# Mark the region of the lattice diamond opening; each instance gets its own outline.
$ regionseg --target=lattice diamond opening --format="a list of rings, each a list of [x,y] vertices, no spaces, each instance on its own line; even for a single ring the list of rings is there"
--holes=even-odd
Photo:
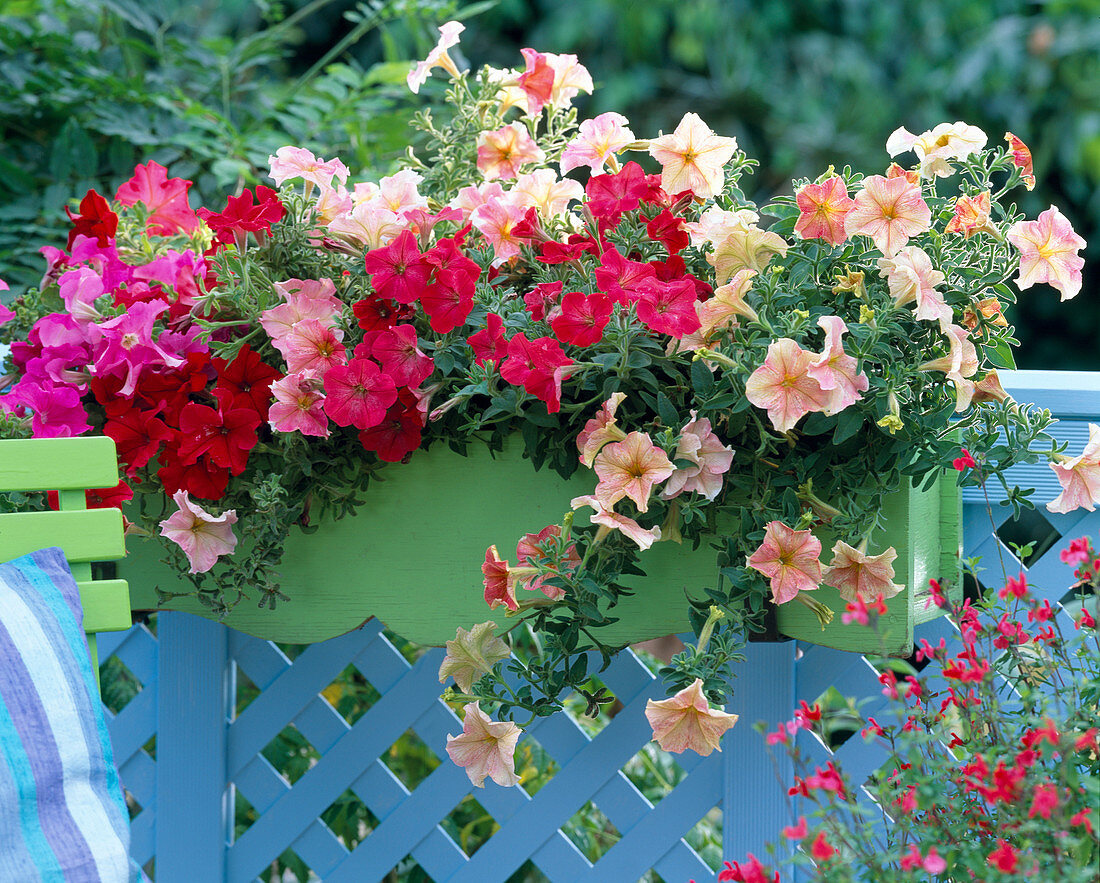
[[[685,779],[687,774],[677,762],[674,755],[663,751],[652,741],[641,748],[622,768],[623,774],[654,807],[668,795]]]
[[[548,784],[561,767],[554,758],[536,738],[526,734],[519,742],[514,756],[516,773],[520,778],[520,785],[532,798],[547,784]]]
[[[320,820],[340,841],[349,851],[365,840],[380,822],[353,790],[347,789],[327,808],[319,816]]]
[[[834,752],[859,732],[866,724],[853,699],[842,694],[834,686],[830,686],[810,704],[811,708],[816,704],[821,710],[821,720],[813,724],[813,731],[825,747]]]
[[[444,831],[451,836],[467,856],[471,856],[486,843],[500,827],[496,821],[480,803],[472,795],[466,795],[440,823]]]
[[[561,830],[580,850],[587,859],[594,863],[621,839],[621,833],[596,804],[589,800],[562,826]]]
[[[723,843],[722,834],[723,816],[720,808],[714,807],[704,816],[685,834],[683,839],[702,859],[712,871],[716,872],[722,863],[722,851]]]
[[[427,745],[411,727],[388,749],[383,758],[385,765],[402,783],[411,792],[441,764],[441,760]]]
[[[1044,515],[1041,506],[1034,509],[1022,510],[1018,518],[1007,520],[996,529],[995,533],[1002,542],[1011,549],[1023,548],[1031,544],[1031,554],[1025,557],[1025,563],[1037,561],[1061,538],[1061,534]]]
[[[354,665],[349,665],[320,693],[351,727],[381,698],[381,694]]]
[[[315,765],[322,755],[297,728],[293,723],[282,729],[261,751],[262,756],[277,770],[281,772],[287,781],[292,786]]]

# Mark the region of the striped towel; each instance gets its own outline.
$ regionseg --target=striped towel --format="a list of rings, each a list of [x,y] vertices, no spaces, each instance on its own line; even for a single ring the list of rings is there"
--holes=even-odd
[[[129,822],[83,631],[79,593],[61,549],[51,548],[0,565],[0,881],[129,881]]]

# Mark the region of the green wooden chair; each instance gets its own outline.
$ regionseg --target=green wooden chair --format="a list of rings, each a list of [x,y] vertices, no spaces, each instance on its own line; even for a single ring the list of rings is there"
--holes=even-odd
[[[0,562],[50,546],[62,547],[80,591],[86,636],[98,684],[98,659],[96,639],[97,632],[124,630],[132,626],[128,586],[124,579],[92,580],[92,562],[114,561],[126,556],[122,515],[119,509],[86,509],[86,489],[115,487],[119,480],[115,442],[106,436],[50,439],[0,440],[0,491],[58,490],[60,511],[27,512],[0,514]]]

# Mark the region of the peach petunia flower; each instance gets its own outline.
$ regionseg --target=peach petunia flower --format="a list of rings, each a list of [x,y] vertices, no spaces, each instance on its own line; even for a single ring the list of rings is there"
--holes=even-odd
[[[1002,386],[997,371],[990,369],[981,380],[976,383],[971,403],[992,402],[1002,402],[1012,398]]]
[[[766,526],[765,538],[761,545],[747,560],[748,565],[769,578],[773,599],[776,604],[786,603],[794,599],[800,592],[816,590],[821,583],[822,569],[819,558],[821,551],[820,541],[808,530],[796,530],[778,521],[771,521]]]
[[[986,145],[987,137],[982,130],[960,121],[953,124],[942,123],[918,136],[909,132],[903,127],[894,131],[887,140],[886,148],[890,157],[911,150],[915,152],[920,162],[920,173],[923,178],[950,176],[954,171],[948,160],[962,160],[981,150]]]
[[[521,253],[521,241],[514,236],[513,231],[516,225],[523,220],[525,210],[519,206],[510,193],[502,199],[493,198],[473,211],[470,218],[472,224],[486,239],[493,247],[495,254],[494,264],[498,265]]]
[[[237,520],[236,510],[229,510],[216,517],[190,501],[188,491],[176,491],[172,498],[179,510],[159,523],[161,535],[180,546],[190,563],[189,573],[204,573],[210,570],[220,556],[232,554],[238,542],[231,527]]]
[[[539,169],[534,172],[520,175],[509,194],[516,205],[523,209],[535,207],[545,219],[564,214],[570,201],[580,201],[584,196],[584,190],[580,182],[570,179],[560,179],[553,169]]]
[[[615,391],[603,405],[597,416],[588,420],[576,440],[581,462],[590,469],[599,450],[608,442],[625,440],[626,433],[617,426],[615,416],[618,407],[626,397],[625,393]]]
[[[689,461],[694,465],[676,469],[660,493],[662,499],[672,499],[685,492],[697,492],[709,500],[714,500],[721,490],[724,474],[729,471],[734,454],[733,449],[723,444],[714,432],[709,418],[697,418],[694,409],[691,413],[692,420],[682,428],[674,459]]]
[[[935,287],[945,282],[945,275],[933,267],[931,259],[923,250],[916,246],[906,246],[891,257],[885,257],[879,260],[879,268],[886,272],[890,293],[898,307],[914,301],[916,305],[915,318],[924,320],[938,321],[944,330],[953,321],[953,311]]]
[[[716,333],[737,325],[737,317],[742,317],[752,320],[758,319],[758,314],[745,301],[745,296],[751,288],[753,280],[757,275],[756,271],[748,269],[740,269],[729,282],[716,288],[711,298],[696,302],[696,312],[701,324],[698,334],[702,340],[706,340]]]
[[[780,236],[772,232],[763,230],[754,224],[737,225],[723,238],[714,244],[713,252],[706,253],[706,260],[715,267],[716,282],[720,285],[726,284],[739,270],[750,269],[760,273],[776,255],[785,257],[789,247],[788,243]]]
[[[869,378],[863,373],[858,371],[858,361],[843,350],[842,337],[849,330],[843,319],[836,316],[823,316],[818,318],[818,324],[826,333],[823,351],[806,371],[817,382],[826,395],[826,402],[823,410],[826,415],[836,414],[858,401],[869,387]]]
[[[1063,301],[1073,298],[1081,289],[1084,260],[1076,253],[1087,246],[1085,240],[1074,232],[1069,221],[1053,204],[1048,210],[1041,213],[1035,221],[1019,221],[1008,230],[1006,237],[1020,252],[1020,267],[1016,285],[1022,291],[1039,282],[1044,282],[1059,290]]]
[[[418,93],[420,87],[426,82],[430,72],[435,67],[441,67],[455,79],[460,75],[456,65],[447,50],[459,43],[459,34],[465,30],[465,25],[455,21],[449,21],[439,28],[440,37],[436,45],[424,60],[417,63],[407,76],[407,85],[414,94]]]
[[[493,634],[496,625],[492,620],[475,625],[469,632],[461,627],[457,628],[455,639],[446,642],[446,655],[439,669],[439,682],[443,683],[451,676],[461,691],[467,693],[481,677],[491,671],[495,664],[509,657],[510,651],[506,643]]]
[[[499,178],[513,179],[518,176],[523,165],[531,163],[542,163],[545,159],[545,155],[522,123],[515,121],[494,131],[481,133],[477,142],[477,168],[488,182]]]
[[[1004,138],[1007,143],[1012,154],[1012,162],[1021,172],[1021,178],[1025,185],[1026,189],[1030,191],[1034,189],[1036,182],[1033,171],[1033,162],[1030,150],[1022,140],[1010,132],[1006,132]]]
[[[724,733],[735,725],[740,716],[711,708],[702,690],[702,680],[698,678],[691,684],[666,700],[648,700],[645,713],[653,732],[653,737],[664,751],[678,754],[689,749],[703,756],[709,756],[713,750],[721,751],[720,740]]]
[[[979,363],[976,349],[965,328],[952,324],[943,329],[949,345],[949,353],[941,358],[927,362],[920,366],[920,370],[934,370],[943,372],[954,384],[956,391],[956,412],[962,412],[970,405],[977,385],[969,379],[978,371]]]
[[[749,209],[740,209],[736,211],[725,210],[713,204],[701,214],[697,222],[687,222],[684,226],[689,234],[691,245],[698,248],[706,244],[714,245],[721,241],[736,230],[753,226],[759,221],[759,214]]]
[[[842,177],[833,176],[821,184],[807,184],[796,193],[796,200],[800,213],[794,229],[796,234],[805,239],[822,239],[835,246],[843,243],[847,238],[845,227],[845,218],[855,203],[848,195],[847,187]]]
[[[859,234],[870,236],[884,256],[890,257],[903,247],[910,237],[931,229],[931,211],[921,195],[920,187],[901,177],[888,178],[875,175],[864,179],[862,188],[854,198],[855,204],[846,216],[845,227],[849,236]]]
[[[486,776],[503,787],[512,787],[520,782],[514,768],[514,753],[519,738],[522,732],[514,722],[495,722],[480,709],[478,701],[466,705],[462,734],[458,736],[448,734],[446,749],[452,761],[457,765],[464,768],[472,784],[483,788]]]
[[[1059,462],[1054,462],[1050,464],[1062,488],[1062,492],[1045,507],[1050,511],[1056,513],[1067,513],[1083,506],[1089,511],[1095,511],[1095,506],[1100,504],[1100,427],[1096,424],[1088,423],[1089,438],[1081,454],[1073,458],[1064,458]]]
[[[649,142],[649,152],[662,166],[662,189],[671,196],[688,190],[703,198],[709,198],[721,191],[724,183],[724,166],[732,157],[737,148],[736,138],[717,136],[696,113],[685,114],[673,133],[653,139]]]
[[[597,539],[610,530],[618,530],[635,542],[641,550],[646,550],[655,542],[661,539],[661,529],[657,526],[645,530],[633,519],[615,512],[606,507],[594,495],[586,495],[571,499],[571,508],[575,510],[584,507],[589,507],[596,511],[591,517],[592,521],[601,526],[597,534]]]
[[[588,167],[593,175],[603,174],[605,165],[615,162],[614,156],[637,138],[627,126],[628,121],[626,117],[616,112],[607,112],[580,123],[579,134],[566,147],[561,157],[560,166],[562,174],[582,166]]]
[[[980,232],[987,232],[997,237],[1001,235],[990,219],[991,193],[987,190],[974,197],[964,195],[957,198],[954,208],[954,215],[945,228],[945,233],[962,233],[966,239]]]
[[[894,574],[893,563],[897,556],[896,550],[892,547],[878,555],[868,556],[863,544],[857,549],[842,541],[834,543],[832,563],[823,569],[822,583],[836,589],[844,600],[851,602],[858,600],[867,603],[879,597],[890,598],[901,592],[904,587],[893,582]]]
[[[767,411],[768,416],[777,431],[788,433],[807,412],[825,410],[829,397],[809,371],[817,357],[814,353],[804,350],[792,339],[782,338],[769,345],[767,356],[763,364],[750,375],[746,387],[746,396],[752,404]]]
[[[269,175],[279,187],[286,180],[298,178],[322,188],[330,187],[334,177],[341,184],[347,183],[348,169],[338,158],[326,161],[317,157],[309,150],[292,146],[285,146],[278,149],[274,155],[268,157],[270,171]]]
[[[596,497],[606,509],[610,509],[625,496],[630,498],[641,512],[646,512],[653,485],[664,481],[670,477],[675,469],[665,452],[654,444],[648,434],[634,431],[628,434],[623,440],[605,445],[595,457],[594,469],[600,480],[594,492]]]
[[[978,326],[978,319],[979,315],[998,327],[1007,327],[1008,323],[1002,311],[1002,306],[997,298],[993,297],[979,299],[973,306],[969,306],[964,309],[962,319],[963,325],[972,331]]]

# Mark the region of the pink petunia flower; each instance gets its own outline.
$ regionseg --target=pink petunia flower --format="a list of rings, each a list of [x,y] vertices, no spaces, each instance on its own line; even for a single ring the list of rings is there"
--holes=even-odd
[[[414,94],[418,93],[420,87],[426,82],[430,72],[435,67],[441,67],[453,78],[457,78],[460,74],[454,61],[446,51],[459,43],[459,34],[465,30],[465,25],[455,21],[449,21],[439,28],[440,37],[436,45],[424,60],[417,63],[407,76],[407,85]]]
[[[847,187],[843,179],[835,175],[822,183],[806,185],[795,194],[800,214],[795,226],[795,233],[805,239],[822,239],[835,246],[842,244],[847,238],[845,219],[855,203],[848,195]]]
[[[229,510],[215,517],[190,501],[187,491],[177,491],[172,497],[179,510],[160,523],[161,535],[179,545],[191,564],[190,573],[203,573],[210,570],[220,556],[234,553],[238,541],[232,531],[232,525],[238,521],[235,510]]]
[[[1050,464],[1056,475],[1062,490],[1058,497],[1047,504],[1047,510],[1057,513],[1066,513],[1082,507],[1094,512],[1096,504],[1100,504],[1100,425],[1089,423],[1089,438],[1081,454],[1076,457],[1063,459]]]
[[[721,191],[724,183],[724,165],[730,160],[737,149],[736,138],[717,136],[696,113],[686,113],[673,133],[649,140],[649,152],[662,166],[661,186],[665,193],[672,195],[688,190],[703,198],[710,198]]]
[[[408,387],[418,387],[434,370],[433,359],[420,350],[416,330],[411,324],[400,324],[380,332],[371,345],[371,354],[380,364],[384,372],[391,376],[397,385]]]
[[[601,448],[606,444],[613,441],[620,441],[626,438],[626,433],[616,425],[615,415],[618,407],[627,396],[621,392],[614,392],[602,406],[597,416],[587,421],[582,431],[578,436],[576,442],[581,462],[591,469],[595,458]]]
[[[622,497],[629,497],[635,504],[640,512],[646,512],[653,485],[662,482],[671,476],[675,470],[665,451],[654,445],[648,433],[632,432],[624,440],[605,445],[596,456],[593,467],[600,480],[595,490],[595,495],[605,509],[611,509]]]
[[[31,412],[31,430],[35,438],[73,437],[81,435],[91,429],[81,398],[80,392],[71,386],[54,384],[47,380],[36,381],[24,376],[3,399],[5,411],[21,405]]]
[[[343,335],[342,329],[330,327],[315,319],[307,318],[297,322],[285,336],[279,339],[273,339],[273,343],[286,359],[289,373],[300,373],[309,372],[324,377],[331,368],[346,364],[348,360],[346,350],[342,343]]]
[[[610,161],[614,170],[615,155],[635,140],[635,135],[627,126],[628,121],[626,117],[616,112],[606,112],[590,120],[586,120],[580,124],[579,133],[566,147],[561,156],[560,165],[562,175],[581,166],[588,167],[593,175],[601,175]]]
[[[941,358],[922,364],[919,370],[934,370],[943,372],[956,388],[956,412],[962,412],[970,405],[976,390],[976,383],[969,379],[978,371],[979,361],[976,349],[965,328],[952,324],[943,329],[949,345],[949,353]]]
[[[703,756],[709,756],[713,750],[721,751],[720,738],[737,723],[738,715],[711,708],[702,690],[702,679],[696,678],[692,684],[665,700],[648,699],[645,714],[653,732],[653,737],[665,752],[680,753],[689,749]]]
[[[545,155],[522,123],[515,121],[491,132],[483,132],[477,139],[477,168],[488,182],[500,178],[513,179],[518,176],[523,165],[534,163],[542,163],[545,159]]]
[[[893,582],[894,574],[893,563],[897,556],[896,550],[891,547],[878,555],[868,556],[863,545],[856,549],[839,539],[833,546],[833,561],[822,571],[822,583],[837,589],[842,598],[850,602],[858,600],[867,603],[879,597],[890,598],[901,592],[904,587]]]
[[[891,257],[881,258],[878,263],[881,270],[886,271],[889,290],[897,305],[901,306],[911,302],[916,302],[915,318],[924,320],[938,321],[944,330],[953,321],[953,311],[936,288],[945,281],[945,275],[933,267],[930,257],[918,246],[906,246]]]
[[[323,407],[325,397],[319,381],[304,374],[289,374],[283,378],[272,383],[270,389],[275,401],[269,408],[269,423],[274,430],[285,433],[297,431],[305,435],[327,438],[330,434],[328,417]]]
[[[495,253],[494,264],[498,265],[520,254],[522,241],[514,235],[514,229],[524,218],[524,210],[510,198],[499,199],[493,198],[472,212],[471,221],[473,225],[493,247]]]
[[[575,510],[584,507],[591,507],[596,512],[591,517],[591,521],[602,526],[596,536],[599,537],[603,531],[618,530],[635,542],[641,550],[646,550],[655,542],[661,539],[661,530],[659,526],[648,529],[644,529],[633,519],[610,510],[596,497],[591,494],[574,498],[571,502],[571,508]]]
[[[484,780],[488,777],[502,787],[510,787],[518,784],[520,780],[514,769],[514,753],[519,738],[522,732],[514,722],[495,722],[481,711],[477,701],[466,705],[462,734],[458,736],[448,734],[446,749],[449,756],[456,765],[464,768],[472,784],[480,788],[484,787]]]
[[[823,316],[818,319],[818,325],[827,331],[823,351],[807,370],[808,375],[816,380],[827,397],[823,412],[827,415],[836,414],[858,401],[869,387],[869,378],[863,373],[858,371],[858,361],[843,350],[842,337],[849,330],[842,319],[836,316]]]
[[[1008,230],[1006,237],[1020,252],[1020,267],[1016,283],[1020,291],[1029,288],[1037,282],[1045,282],[1060,291],[1062,301],[1069,300],[1078,294],[1082,286],[1081,271],[1085,261],[1076,253],[1087,246],[1085,240],[1074,232],[1069,221],[1053,204],[1048,210],[1041,213],[1035,221],[1019,221]]]
[[[768,416],[777,432],[789,432],[806,413],[825,410],[831,397],[809,372],[816,359],[815,354],[804,350],[792,339],[782,338],[770,344],[765,362],[751,374],[746,385],[746,396],[751,403],[767,411]]]
[[[307,149],[291,146],[285,146],[278,149],[274,155],[268,157],[270,171],[269,176],[278,187],[287,180],[300,179],[322,188],[330,188],[334,178],[341,184],[347,183],[348,169],[338,158],[326,161],[317,157]]]
[[[564,214],[570,202],[581,200],[585,194],[580,182],[569,179],[561,180],[553,169],[539,169],[533,172],[519,175],[510,193],[512,199],[519,208],[536,208],[545,219]]]
[[[365,430],[377,425],[385,418],[387,409],[397,400],[397,389],[393,378],[382,371],[373,361],[363,358],[354,358],[346,365],[333,366],[324,376],[325,396],[324,410],[333,421],[341,426],[354,426],[359,429]]]
[[[693,463],[691,467],[676,468],[660,493],[662,499],[672,499],[683,493],[697,492],[709,500],[714,500],[721,490],[724,474],[729,471],[734,454],[732,447],[723,445],[713,430],[709,418],[697,418],[694,409],[691,413],[692,420],[683,427],[674,457],[675,460],[687,460]]]
[[[902,176],[891,178],[875,175],[864,179],[862,188],[854,198],[855,204],[850,210],[845,220],[845,228],[848,236],[860,234],[871,237],[881,252],[888,257],[893,256],[912,236],[931,229],[931,212],[921,193],[919,185],[913,184]]]
[[[820,561],[821,544],[810,530],[795,530],[778,521],[772,521],[766,525],[764,542],[747,560],[748,565],[769,578],[773,599],[776,604],[786,603],[794,599],[800,592],[817,590],[822,580],[822,569]]]
[[[954,215],[945,228],[945,233],[962,233],[966,239],[980,232],[987,232],[999,238],[999,232],[990,219],[991,197],[990,191],[986,190],[974,197],[963,195],[957,198],[954,207]]]

